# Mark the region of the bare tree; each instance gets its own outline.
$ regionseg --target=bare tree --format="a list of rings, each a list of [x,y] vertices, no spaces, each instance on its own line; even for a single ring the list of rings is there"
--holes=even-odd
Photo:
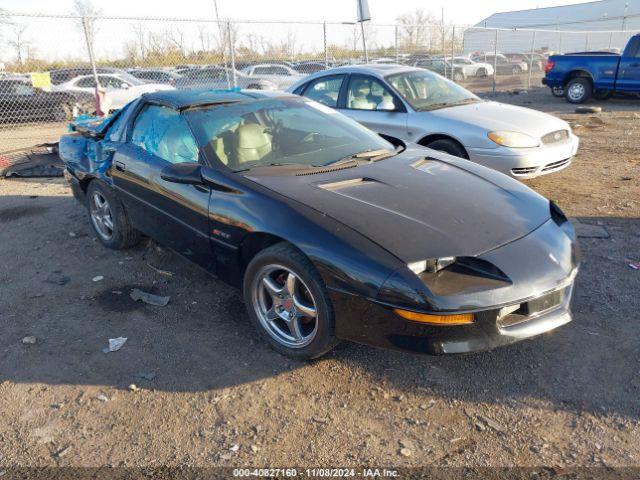
[[[420,48],[427,49],[431,49],[433,37],[439,30],[434,29],[434,27],[439,27],[441,22],[437,21],[433,14],[426,12],[422,9],[417,9],[412,12],[402,14],[395,19],[399,25],[399,40],[402,48],[410,51],[414,51]]]
[[[27,24],[14,24],[12,27],[12,34],[10,38],[7,43],[14,50],[17,64],[22,66],[24,59],[24,54],[29,54],[29,47],[30,41],[26,38],[25,33],[27,29]]]
[[[131,49],[134,53],[136,58],[138,54],[142,62],[147,58],[147,42],[148,32],[146,26],[141,23],[137,23],[132,25],[132,29],[135,37],[134,43]]]
[[[72,14],[81,17],[76,19],[76,24],[84,35],[86,33],[88,43],[93,46],[96,32],[96,17],[101,15],[102,11],[94,6],[91,0],[74,0]]]
[[[209,52],[212,50],[213,42],[213,36],[211,30],[211,25],[207,24],[197,24],[198,34],[198,38],[200,45],[200,50],[204,52]]]

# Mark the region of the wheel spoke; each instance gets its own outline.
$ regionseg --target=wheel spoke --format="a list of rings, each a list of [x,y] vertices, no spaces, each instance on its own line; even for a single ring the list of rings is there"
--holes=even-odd
[[[109,230],[113,230],[113,223],[110,215],[105,215],[107,216],[102,217],[102,222]]]
[[[287,277],[285,288],[286,292],[291,296],[293,297],[295,293],[295,288],[297,279],[295,275],[293,273],[289,273]]]
[[[299,317],[295,316],[292,318],[287,322],[287,326],[288,326],[292,336],[297,340],[301,340],[303,337],[302,333],[300,329]]]
[[[284,288],[278,285],[272,278],[268,276],[264,276],[262,280],[263,285],[271,297],[275,297],[281,294]]]
[[[309,306],[303,303],[295,295],[291,298],[293,298],[295,308],[297,312],[303,316],[315,318],[316,316],[316,310],[313,306]]]
[[[109,206],[107,202],[105,200],[100,207],[99,209],[102,214],[105,215],[110,214]]]
[[[265,317],[270,321],[272,321],[278,318],[280,318],[279,317],[274,307],[272,306],[270,309],[265,312]]]

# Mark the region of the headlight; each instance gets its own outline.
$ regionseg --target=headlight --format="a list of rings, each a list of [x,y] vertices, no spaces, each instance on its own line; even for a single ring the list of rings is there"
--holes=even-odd
[[[418,275],[426,271],[430,273],[434,273],[439,271],[454,263],[456,261],[456,257],[442,257],[440,258],[433,258],[411,263],[407,265],[409,269]]]
[[[512,131],[495,131],[488,133],[488,138],[499,145],[512,148],[530,148],[539,146],[538,140],[526,134]]]

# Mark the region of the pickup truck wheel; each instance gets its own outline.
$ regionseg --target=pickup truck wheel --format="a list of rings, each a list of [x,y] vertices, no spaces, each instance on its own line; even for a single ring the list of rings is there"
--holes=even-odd
[[[599,90],[594,93],[594,98],[598,100],[604,101],[609,99],[613,96],[613,92],[609,90]]]
[[[134,229],[124,208],[124,206],[113,191],[110,186],[99,180],[92,180],[88,187],[86,195],[91,224],[98,238],[104,246],[113,249],[123,249],[128,248],[138,243],[140,239],[140,235],[138,231]]]
[[[565,97],[568,102],[575,104],[583,103],[591,97],[592,91],[592,84],[590,80],[586,78],[578,77],[569,81],[565,88]]]
[[[487,75],[487,70],[484,68],[479,68],[476,72],[476,77],[480,77],[480,78],[488,76]]]
[[[565,93],[564,88],[559,86],[556,86],[551,88],[552,95],[556,97],[563,97]]]
[[[522,72],[522,68],[520,66],[514,65],[512,69],[512,74],[514,75],[518,75]]]

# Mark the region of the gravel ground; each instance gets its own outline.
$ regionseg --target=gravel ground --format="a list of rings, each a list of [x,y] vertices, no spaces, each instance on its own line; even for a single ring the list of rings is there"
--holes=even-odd
[[[363,466],[552,466],[559,467],[640,466],[640,342],[638,338],[640,273],[627,265],[640,260],[640,217],[639,102],[616,100],[603,104],[607,111],[597,115],[573,115],[571,107],[542,90],[525,95],[500,95],[499,99],[559,113],[574,124],[583,144],[571,168],[527,183],[558,202],[568,214],[604,228],[610,238],[581,238],[583,262],[575,294],[573,322],[548,335],[487,353],[448,357],[417,356],[344,343],[326,357],[313,363],[293,362],[269,350],[250,327],[239,293],[149,240],[131,250],[117,252],[103,248],[91,233],[86,213],[61,179],[0,180],[0,243],[3,252],[0,273],[0,319],[4,328],[0,341],[0,465],[4,467],[55,466]],[[130,300],[129,291],[134,287],[172,297],[167,307],[155,307]],[[104,354],[109,338],[128,337],[120,351]]]

